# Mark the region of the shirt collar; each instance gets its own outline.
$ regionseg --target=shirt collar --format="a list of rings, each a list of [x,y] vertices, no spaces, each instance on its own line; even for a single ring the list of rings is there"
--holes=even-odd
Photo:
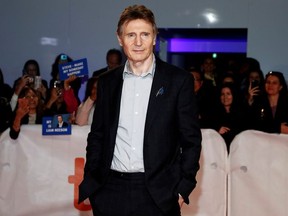
[[[151,75],[153,77],[155,73],[156,61],[156,60],[154,53],[152,57],[153,57],[152,63],[150,67],[146,73],[141,74],[141,77],[146,77],[144,76]],[[129,61],[127,60],[124,67],[123,75],[123,79],[128,75],[134,75],[130,67]]]

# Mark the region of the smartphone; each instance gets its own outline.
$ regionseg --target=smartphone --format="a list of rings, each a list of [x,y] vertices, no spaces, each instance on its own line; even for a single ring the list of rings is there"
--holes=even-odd
[[[35,76],[34,81],[34,89],[37,89],[41,87],[42,81],[41,77],[39,76]]]
[[[252,80],[251,83],[251,88],[259,87],[259,81],[257,80]]]
[[[54,81],[53,86],[55,88],[56,88],[60,89],[64,87],[64,85],[63,81],[58,80]]]

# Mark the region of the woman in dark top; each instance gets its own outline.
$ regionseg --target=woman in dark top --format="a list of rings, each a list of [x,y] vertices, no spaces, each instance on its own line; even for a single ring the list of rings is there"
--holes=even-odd
[[[230,145],[235,136],[242,131],[246,129],[245,125],[246,111],[242,105],[239,101],[239,96],[233,83],[226,83],[221,86],[219,90],[220,94],[219,97],[219,104],[214,113],[212,123],[215,130],[219,132],[219,133],[224,139],[226,143],[227,147],[227,151],[229,152]]]
[[[240,89],[241,91],[241,96],[243,97],[244,103],[251,105],[254,100],[255,99],[262,96],[264,92],[264,82],[265,82],[263,73],[260,69],[256,70],[257,69],[248,71],[247,76],[243,82]]]
[[[254,99],[250,104],[249,108],[250,114],[251,123],[251,128],[254,129],[270,133],[281,133],[288,134],[288,108],[287,85],[284,77],[281,72],[274,71],[270,71],[265,78],[264,90],[264,94],[260,97]],[[249,91],[250,97],[252,97],[254,93],[253,91]]]
[[[29,87],[24,87],[20,93],[19,96],[18,102],[12,118],[12,124],[10,128],[10,137],[13,139],[17,139],[19,135],[20,131],[21,125],[26,124],[41,124],[42,122],[43,110],[43,106],[40,94],[38,91],[33,88]]]
[[[41,77],[40,71],[40,67],[37,61],[33,59],[31,59],[26,61],[23,67],[22,73],[22,77],[20,77],[14,81],[13,89],[15,94],[16,94],[17,96],[24,86],[28,86],[37,89],[41,94],[41,98],[44,102],[46,100],[48,87],[47,81],[42,78]],[[40,77],[41,83],[36,84],[37,80],[36,82],[37,77],[39,79]],[[24,84],[20,82],[24,82],[25,79],[25,83]]]

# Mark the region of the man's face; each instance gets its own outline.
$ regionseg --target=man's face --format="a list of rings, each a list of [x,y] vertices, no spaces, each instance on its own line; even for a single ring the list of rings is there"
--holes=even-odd
[[[107,63],[109,70],[112,69],[113,69],[119,66],[121,63],[119,60],[119,58],[117,54],[113,54],[109,55],[107,59]]]
[[[202,82],[201,77],[199,73],[195,72],[191,72],[194,78],[194,92],[197,93],[201,87],[203,83],[203,80]]]
[[[61,123],[62,123],[63,119],[62,120],[62,116],[58,116],[57,119],[58,117],[58,122]]]
[[[151,24],[142,19],[138,19],[127,22],[123,25],[121,35],[117,35],[118,39],[120,45],[122,46],[125,53],[127,57],[127,59],[133,63],[141,62],[145,62],[153,53],[153,48],[155,44],[156,39],[156,35]]]
[[[214,59],[208,58],[206,59],[205,59],[203,64],[202,67],[202,68],[205,74],[206,73],[213,72],[216,67],[215,68],[215,64],[213,60]]]

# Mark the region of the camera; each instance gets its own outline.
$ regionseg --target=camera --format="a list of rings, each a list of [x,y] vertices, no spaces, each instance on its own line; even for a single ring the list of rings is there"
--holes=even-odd
[[[28,81],[29,83],[33,83],[34,82],[34,78],[32,76],[28,76]]]
[[[63,54],[61,54],[60,58],[62,61],[66,61],[67,59],[67,55]]]

